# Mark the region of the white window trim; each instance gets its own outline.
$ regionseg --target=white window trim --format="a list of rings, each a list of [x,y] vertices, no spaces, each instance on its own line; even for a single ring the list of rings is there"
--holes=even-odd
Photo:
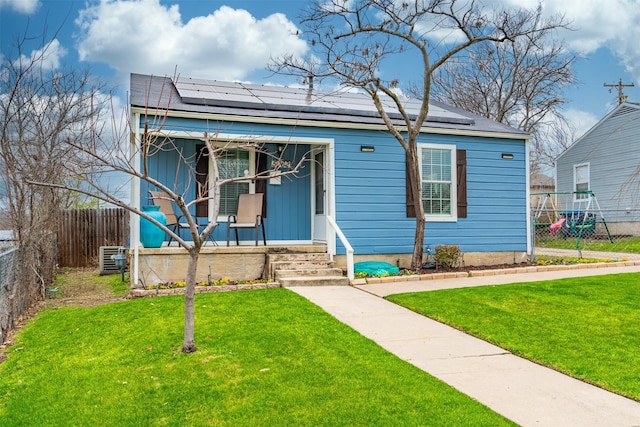
[[[253,150],[244,150],[249,152],[249,175],[251,176],[255,175],[256,171],[256,152]],[[249,194],[255,194],[255,180],[239,180],[241,181],[235,181],[239,183],[244,182],[249,182]],[[224,222],[228,222],[228,215],[218,215],[217,222],[219,223]],[[210,199],[209,202],[208,213],[209,218],[213,210],[214,199]],[[214,172],[212,163],[210,160],[209,165],[209,176],[213,176]],[[233,145],[229,145],[229,150],[234,150]],[[209,190],[210,194],[213,190],[210,186]]]
[[[422,149],[434,149],[449,150],[451,153],[451,203],[451,214],[447,215],[443,215],[425,214],[425,220],[432,222],[457,222],[457,167],[456,146],[451,144],[417,143],[419,167],[421,184],[422,187]]]
[[[577,191],[577,169],[581,167],[587,167],[587,190],[583,191],[591,190],[590,177],[590,162],[586,162],[588,163],[574,164],[573,169],[573,192]],[[578,195],[574,193],[574,201],[578,201],[583,200],[588,197],[578,197]]]

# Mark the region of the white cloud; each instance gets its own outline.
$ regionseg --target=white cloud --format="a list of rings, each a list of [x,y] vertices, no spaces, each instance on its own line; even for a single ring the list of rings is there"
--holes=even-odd
[[[570,128],[575,130],[575,136],[580,137],[583,135],[596,124],[600,120],[596,116],[588,112],[582,111],[577,109],[571,108],[564,112],[563,115],[565,119],[569,124]]]
[[[588,55],[603,47],[609,49],[620,58],[629,72],[640,82],[640,43],[636,42],[640,39],[640,0],[634,0],[556,0],[489,0],[485,0],[483,4],[488,12],[502,8],[513,9],[517,8],[534,9],[542,2],[543,14],[547,16],[556,15],[563,16],[572,29],[560,31],[559,36],[564,39],[571,50],[583,55]],[[460,5],[466,4],[466,0],[462,1]]]
[[[11,9],[18,13],[27,14],[31,14],[35,12],[38,8],[40,6],[40,2],[37,0],[0,0],[0,9],[7,8]]]
[[[574,31],[562,31],[561,35],[572,50],[582,54],[590,54],[602,47],[608,48],[620,58],[629,72],[633,74],[636,80],[640,82],[640,44],[636,42],[640,37],[640,0],[608,0],[604,2],[600,0],[544,0],[543,5],[543,11],[548,14],[558,14],[563,15]],[[531,8],[537,5],[538,0],[495,0],[501,3],[511,6],[517,6]]]
[[[277,13],[257,21],[248,11],[223,6],[208,16],[195,17],[184,24],[177,5],[167,7],[160,4],[158,0],[101,0],[99,4],[82,10],[76,22],[81,30],[78,40],[78,49],[81,60],[106,63],[120,73],[139,72],[168,75],[173,75],[175,68],[182,75],[227,80],[240,80],[253,71],[264,67],[272,57],[287,54],[302,55],[307,49],[306,43],[297,37],[297,28],[285,15]]]
[[[36,63],[44,69],[47,70],[54,70],[60,67],[62,58],[67,54],[67,49],[64,48],[57,39],[54,39],[41,49],[32,51],[29,57],[22,55],[20,60],[24,68],[25,64]]]

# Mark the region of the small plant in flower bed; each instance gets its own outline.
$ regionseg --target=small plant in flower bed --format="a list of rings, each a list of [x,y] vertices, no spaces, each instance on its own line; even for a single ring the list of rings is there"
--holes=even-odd
[[[568,257],[564,257],[546,256],[542,255],[536,257],[535,263],[542,266],[549,265],[560,265],[583,264],[588,264],[604,262],[606,263],[610,262],[614,262],[618,261],[608,258],[601,259],[597,258],[590,258]],[[626,259],[622,259],[619,261],[626,261]]]
[[[377,278],[393,276],[399,276],[418,275],[422,273],[419,271],[408,269],[400,269],[399,273],[391,274],[387,273],[375,275],[372,275],[365,272],[355,272],[355,279],[367,278],[371,278],[373,277]]]
[[[402,276],[415,275],[420,275],[421,273],[421,271],[417,270],[405,269],[401,269],[398,275]]]
[[[274,280],[268,279],[237,280],[233,280],[228,278],[221,278],[211,282],[205,281],[197,282],[195,286],[214,286],[235,285],[271,283]],[[158,289],[167,289],[182,288],[186,287],[186,281],[169,281],[167,282],[161,282],[155,285],[151,284],[146,286],[145,289],[149,290]]]
[[[441,266],[447,268],[455,268],[459,266],[460,261],[462,253],[459,246],[455,245],[439,245],[435,247],[435,252],[433,258],[438,266]]]

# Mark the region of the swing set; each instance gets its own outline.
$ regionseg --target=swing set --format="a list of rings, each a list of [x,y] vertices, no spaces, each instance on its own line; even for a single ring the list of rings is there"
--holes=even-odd
[[[586,191],[535,193],[531,195],[538,196],[539,203],[534,208],[534,218],[536,230],[548,227],[551,236],[558,235],[565,239],[570,237],[577,238],[576,249],[578,249],[581,239],[594,237],[596,233],[596,223],[601,222],[604,226],[609,242],[614,243],[595,195],[591,190]]]

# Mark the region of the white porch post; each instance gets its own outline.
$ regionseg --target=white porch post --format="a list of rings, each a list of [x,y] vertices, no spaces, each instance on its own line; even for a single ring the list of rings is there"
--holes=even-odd
[[[133,251],[133,264],[132,279],[134,287],[139,287],[139,258],[140,236],[140,220],[138,215],[130,211],[130,244]],[[140,131],[140,113],[133,113],[131,120],[133,127],[134,136],[130,145],[130,160],[135,171],[139,173],[140,165],[140,151],[138,148],[141,142]],[[130,206],[139,210],[140,208],[140,179],[135,177],[131,180],[130,199]]]

